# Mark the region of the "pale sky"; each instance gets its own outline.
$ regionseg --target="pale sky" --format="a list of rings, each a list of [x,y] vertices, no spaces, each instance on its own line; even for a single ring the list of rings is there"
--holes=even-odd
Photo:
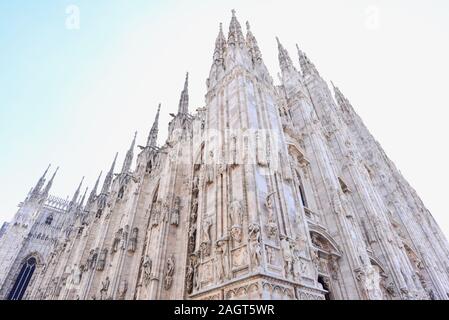
[[[205,82],[209,72],[219,22],[223,22],[226,33],[233,7],[242,26],[248,20],[257,39],[267,66],[275,80],[279,71],[275,35],[279,37],[297,65],[295,42],[306,52],[324,78],[335,83],[349,99],[372,133],[421,197],[445,233],[449,236],[449,218],[446,205],[449,155],[447,139],[449,135],[449,98],[447,94],[447,76],[449,72],[449,3],[443,0],[421,1],[400,0],[290,1],[156,1],[82,0],[63,1],[45,0],[38,1],[0,1],[0,189],[0,223],[13,217],[19,204],[50,162],[60,168],[51,193],[64,198],[72,195],[82,176],[86,176],[85,182],[91,187],[100,171],[109,168],[115,152],[119,152],[119,168],[135,130],[139,131],[137,144],[144,144],[159,102],[162,103],[159,143],[165,141],[170,111],[175,113],[186,70],[190,72],[190,110],[204,106]],[[71,29],[66,8],[74,4],[80,13],[80,29]]]

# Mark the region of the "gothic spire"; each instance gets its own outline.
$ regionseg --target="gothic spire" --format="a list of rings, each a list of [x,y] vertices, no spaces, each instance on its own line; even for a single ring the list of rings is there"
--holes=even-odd
[[[33,189],[32,192],[33,194],[37,194],[41,189],[44,185],[45,181],[45,177],[51,165],[50,163],[47,168],[44,172],[43,174],[39,179],[36,185]]]
[[[59,167],[57,167],[51,178],[48,182],[46,186],[45,187],[43,194],[45,197],[48,196],[49,192],[51,188],[55,177],[59,169]]]
[[[189,74],[187,71],[186,75],[183,92],[182,90],[181,94],[180,101],[179,100],[178,114],[188,114],[189,101],[188,88],[188,78]]]
[[[128,173],[130,170],[133,158],[134,153],[133,152],[135,144],[137,133],[137,131],[136,131],[130,147],[126,154],[125,159],[123,163],[122,169],[121,173]]]
[[[213,55],[214,61],[214,63],[218,65],[222,65],[224,62],[224,57],[227,44],[223,32],[222,27],[222,23],[220,23],[219,29],[219,33],[216,39],[215,44],[214,57]]]
[[[241,26],[237,19],[235,15],[235,11],[234,9],[230,12],[232,12],[232,16],[231,21],[229,27],[228,40],[228,44],[233,45],[242,45],[245,43],[245,39],[242,32]]]
[[[157,145],[158,127],[159,118],[160,112],[161,104],[159,104],[155,119],[149,134],[147,141],[147,147],[152,146],[150,147],[154,147]]]
[[[292,70],[296,71],[296,68],[295,68],[291,59],[287,51],[280,42],[279,38],[277,36],[276,39],[278,46],[278,57],[281,70],[283,72],[287,70]]]
[[[97,189],[99,184],[100,178],[102,174],[102,170],[99,175],[91,192],[87,201],[87,204],[89,204],[93,202],[96,196]]]
[[[82,209],[82,207],[84,203],[85,199],[88,189],[87,185],[84,193],[78,205],[80,209],[81,207]]]
[[[83,176],[79,185],[74,194],[72,198],[71,203],[73,205],[77,202],[80,192],[81,187],[84,180],[84,176]]]
[[[349,112],[352,108],[352,107],[349,101],[342,93],[339,88],[335,86],[333,82],[331,81],[332,86],[333,86],[335,98],[339,107],[344,111]]]
[[[298,53],[301,69],[304,75],[309,74],[315,73],[315,74],[319,75],[319,74],[315,66],[309,59],[305,53],[299,48],[298,44],[296,44],[296,46]]]
[[[101,192],[103,194],[107,194],[111,185],[113,177],[115,164],[118,154],[117,152],[116,154],[110,169],[105,178]]]
[[[247,34],[246,38],[247,40],[247,44],[254,64],[255,63],[260,63],[262,60],[262,56],[256,39],[250,29],[250,25],[248,21],[246,23]]]

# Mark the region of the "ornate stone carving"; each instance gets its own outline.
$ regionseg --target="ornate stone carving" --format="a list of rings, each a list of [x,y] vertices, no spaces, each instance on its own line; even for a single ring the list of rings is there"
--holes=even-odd
[[[193,252],[195,251],[196,241],[196,234],[197,230],[196,223],[192,223],[190,226],[188,234],[188,250],[189,252]]]
[[[164,286],[165,289],[168,290],[171,288],[173,280],[173,276],[175,267],[175,258],[173,254],[169,256],[169,257],[167,260],[165,269]]]
[[[278,227],[275,218],[273,210],[274,210],[273,205],[273,201],[272,199],[273,195],[277,192],[272,192],[267,195],[265,202],[265,206],[267,210],[268,214],[267,213],[268,221],[266,227],[268,237],[272,239],[276,239],[278,231]]]

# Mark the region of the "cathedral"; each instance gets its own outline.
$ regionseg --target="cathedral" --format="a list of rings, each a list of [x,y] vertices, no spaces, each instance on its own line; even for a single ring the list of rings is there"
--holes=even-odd
[[[297,65],[277,38],[280,73],[279,82],[275,84],[265,65],[255,36],[246,22],[246,36],[233,10],[227,37],[220,23],[207,84],[204,106],[194,110],[189,106],[188,73],[180,97],[178,111],[169,122],[167,140],[161,145],[157,142],[160,106],[146,141],[138,145],[134,136],[121,168],[116,162],[117,154],[108,170],[101,174],[89,193],[80,182],[72,197],[65,200],[49,194],[57,171],[48,168],[25,198],[11,222],[3,226],[0,232],[0,298],[12,300],[154,300],[159,299],[346,300],[449,300],[449,243],[421,200],[370,133],[348,100],[337,87],[328,85],[306,54],[297,47]]]

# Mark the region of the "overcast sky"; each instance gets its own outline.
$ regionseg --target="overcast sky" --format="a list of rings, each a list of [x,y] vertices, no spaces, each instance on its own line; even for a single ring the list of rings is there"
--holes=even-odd
[[[446,204],[449,156],[447,139],[449,135],[448,115],[449,33],[449,3],[443,0],[423,1],[373,1],[356,0],[334,1],[267,1],[161,1],[77,0],[68,1],[43,0],[39,1],[0,1],[0,222],[11,219],[17,208],[49,163],[60,168],[51,193],[64,198],[72,195],[82,176],[86,176],[85,182],[91,187],[100,171],[109,167],[114,155],[118,150],[120,166],[134,132],[138,131],[138,144],[144,144],[159,102],[162,103],[159,143],[165,141],[170,111],[175,113],[186,70],[190,72],[190,110],[204,106],[205,82],[209,72],[219,22],[223,22],[226,33],[233,7],[242,26],[248,20],[261,48],[264,60],[275,80],[279,71],[275,35],[279,37],[297,65],[295,42],[306,52],[326,80],[332,80],[350,100],[372,133],[421,197],[448,236],[449,232],[449,216]],[[79,9],[79,29],[74,17]]]

